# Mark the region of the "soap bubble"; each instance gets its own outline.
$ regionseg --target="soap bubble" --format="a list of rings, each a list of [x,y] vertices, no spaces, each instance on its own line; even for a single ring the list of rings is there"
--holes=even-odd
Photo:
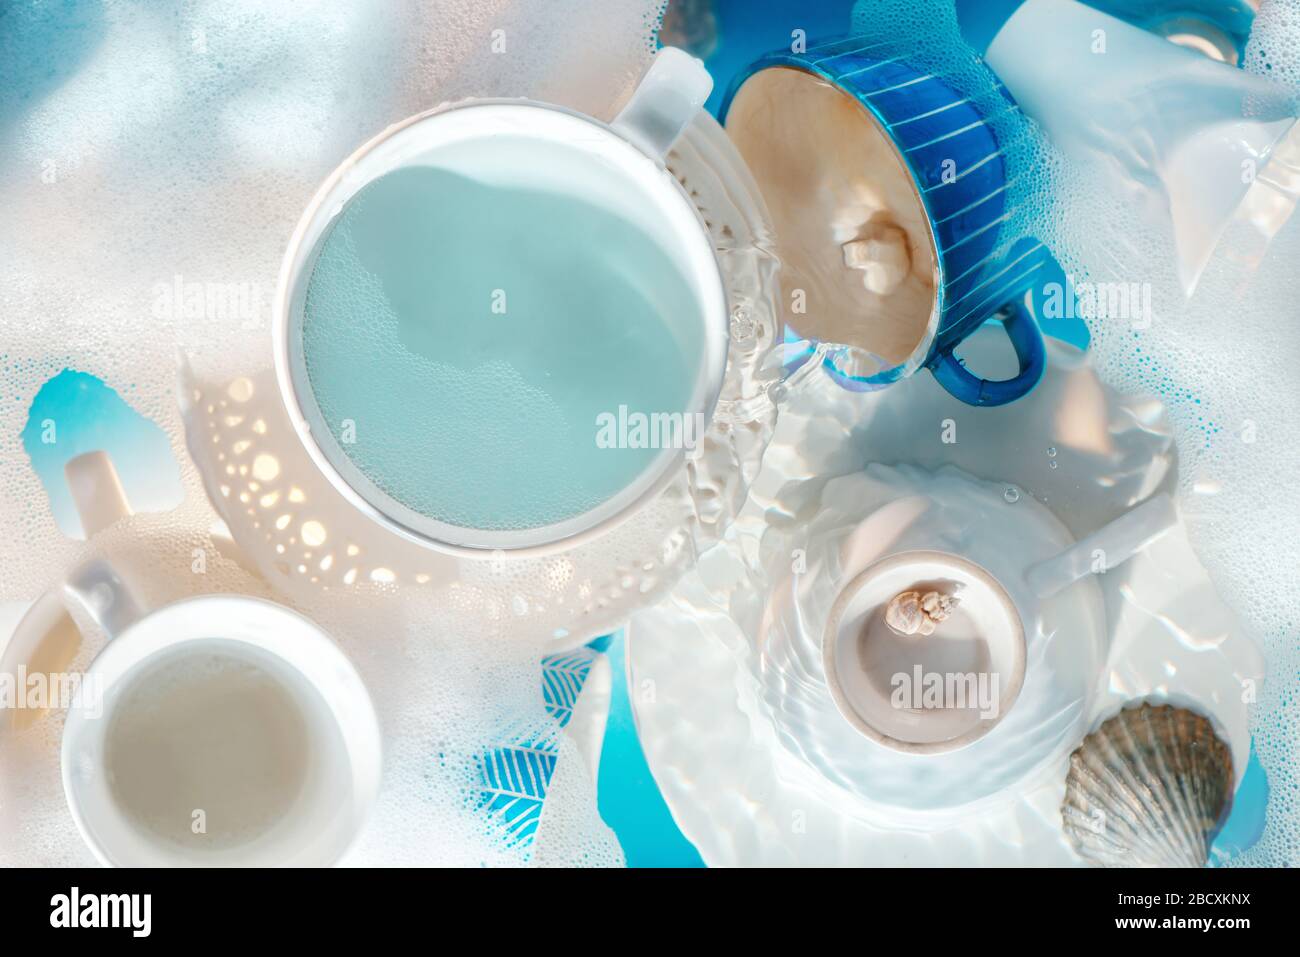
[[[1253,73],[1272,77],[1293,87],[1300,95],[1300,0],[1263,0],[1256,15],[1247,47],[1244,68]]]

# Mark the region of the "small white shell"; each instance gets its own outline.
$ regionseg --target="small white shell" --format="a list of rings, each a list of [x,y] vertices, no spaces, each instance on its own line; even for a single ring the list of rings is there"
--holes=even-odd
[[[930,591],[921,596],[921,609],[930,620],[937,624],[947,619],[960,601],[957,597],[945,595],[935,591]]]
[[[1226,818],[1233,797],[1234,781],[1232,754],[1205,717],[1180,707],[1142,705],[1119,712],[1086,738],[1071,757],[1062,812],[1065,832],[1082,858],[1102,866],[1204,867],[1213,838]]]
[[[937,625],[948,618],[960,600],[954,596],[948,596],[932,590],[923,594],[915,590],[899,593],[888,604],[885,611],[885,622],[899,634],[927,636],[934,633]]]
[[[885,616],[886,623],[897,632],[906,635],[916,634],[920,629],[925,617],[921,607],[921,595],[915,591],[908,591],[896,595],[886,607]]]

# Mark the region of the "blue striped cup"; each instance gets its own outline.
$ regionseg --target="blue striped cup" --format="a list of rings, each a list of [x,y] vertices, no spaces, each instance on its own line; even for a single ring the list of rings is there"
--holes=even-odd
[[[944,82],[859,37],[825,43],[802,52],[777,52],[760,59],[735,81],[719,113],[770,203],[783,269],[796,275],[787,281],[787,321],[803,337],[849,345],[825,353],[825,368],[845,388],[862,391],[877,389],[926,367],[953,396],[972,405],[1000,405],[1026,395],[1037,383],[1045,366],[1042,338],[1023,300],[1052,258],[1037,239],[1005,234],[1009,217],[1006,162],[992,128],[972,103]],[[990,318],[1001,322],[1014,348],[1020,371],[1008,380],[986,380],[969,371],[953,352],[968,335]],[[848,331],[848,337],[829,334],[827,316]],[[802,294],[807,298],[805,314],[790,305]],[[807,320],[820,306],[826,312],[818,321]],[[862,316],[846,328],[844,315]],[[892,189],[892,205],[880,196]],[[812,288],[788,288],[793,281]]]

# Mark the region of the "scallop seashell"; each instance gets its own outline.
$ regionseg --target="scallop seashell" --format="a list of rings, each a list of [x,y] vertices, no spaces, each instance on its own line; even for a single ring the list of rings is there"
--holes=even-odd
[[[1208,719],[1184,708],[1143,704],[1120,712],[1087,737],[1071,756],[1062,811],[1065,832],[1080,855],[1093,864],[1111,867],[1198,867],[1206,865],[1211,843],[1229,812],[1234,788],[1233,760],[1228,746],[1219,738]]]

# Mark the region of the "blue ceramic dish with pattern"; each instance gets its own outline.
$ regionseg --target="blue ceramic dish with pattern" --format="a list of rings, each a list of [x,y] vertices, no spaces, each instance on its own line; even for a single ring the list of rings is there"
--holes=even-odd
[[[787,287],[787,321],[804,339],[849,344],[854,348],[825,350],[827,370],[846,388],[871,391],[927,367],[952,395],[972,405],[1000,405],[1026,395],[1040,379],[1045,362],[1041,335],[1023,300],[1052,259],[1047,247],[1032,237],[1011,235],[1007,165],[992,127],[971,102],[938,77],[921,72],[880,44],[851,37],[762,58],[734,82],[720,112],[772,208],[782,266],[797,273]],[[968,335],[990,318],[1002,322],[1017,356],[1019,371],[1007,380],[986,380],[968,370],[954,352]],[[857,329],[833,330],[826,316],[848,314]],[[806,319],[821,306],[826,317]]]

